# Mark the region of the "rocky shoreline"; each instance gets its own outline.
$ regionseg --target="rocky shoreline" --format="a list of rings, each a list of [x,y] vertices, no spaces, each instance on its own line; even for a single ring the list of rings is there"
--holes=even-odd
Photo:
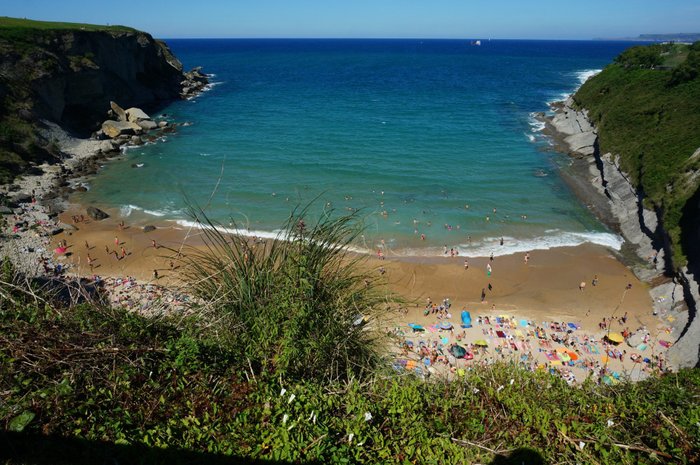
[[[677,368],[698,366],[700,362],[700,318],[695,317],[700,295],[697,278],[685,269],[676,272],[673,268],[667,242],[660,240],[662,229],[657,213],[643,206],[644,193],[639,191],[631,181],[629,175],[621,169],[618,156],[610,153],[600,153],[596,129],[589,119],[585,109],[578,109],[571,95],[567,100],[552,104],[552,115],[541,113],[536,117],[546,124],[543,133],[551,138],[557,150],[570,155],[572,163],[569,168],[561,171],[565,180],[576,194],[600,220],[621,234],[628,244],[624,259],[639,279],[649,284],[654,307],[654,313],[665,319],[680,337],[668,351],[668,362]]]

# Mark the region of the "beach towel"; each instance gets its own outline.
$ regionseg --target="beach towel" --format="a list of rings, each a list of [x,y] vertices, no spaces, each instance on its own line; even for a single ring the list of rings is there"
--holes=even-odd
[[[574,323],[570,322],[569,321],[568,326],[569,328],[574,330],[579,329],[579,326]]]
[[[669,348],[672,344],[671,342],[664,340],[660,340],[659,343],[662,346],[666,348]]]
[[[590,349],[590,353],[593,354],[599,354],[600,352],[596,345],[595,344],[591,344],[588,346]]]
[[[523,320],[525,319],[521,320],[520,321],[520,326],[525,327],[529,326],[528,325],[528,324],[527,320]]]
[[[544,354],[548,361],[554,361],[559,360],[559,359],[555,353],[550,353],[548,352]]]
[[[643,344],[640,344],[636,347],[638,350],[643,351],[647,349],[647,345],[642,343]]]
[[[496,333],[499,338],[505,338],[506,336],[504,332],[503,331],[497,330]]]

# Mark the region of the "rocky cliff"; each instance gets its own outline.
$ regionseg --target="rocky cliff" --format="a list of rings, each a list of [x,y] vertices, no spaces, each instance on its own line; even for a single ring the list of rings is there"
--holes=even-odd
[[[125,108],[138,107],[153,111],[173,100],[189,96],[201,91],[207,83],[206,77],[197,70],[183,73],[183,67],[164,42],[155,39],[146,33],[123,27],[105,27],[41,22],[0,18],[0,123],[4,129],[0,133],[0,181],[8,182],[15,175],[28,169],[34,164],[61,158],[60,151],[36,131],[42,120],[52,122],[79,136],[87,136],[98,129],[107,116],[111,101],[116,101]]]
[[[110,102],[115,101],[126,107],[153,107],[180,97],[186,82],[183,67],[164,42],[153,39],[149,34],[138,31],[115,31],[50,30],[24,35],[21,41],[0,38],[0,69],[4,86],[12,91],[19,104],[38,118],[49,120],[82,132],[92,130],[103,121]]]
[[[584,197],[598,208],[593,209],[601,218],[619,231],[632,246],[638,259],[632,265],[632,269],[640,279],[650,284],[650,293],[654,303],[655,312],[673,326],[678,338],[668,352],[669,363],[677,367],[694,367],[700,364],[700,320],[697,316],[697,306],[700,302],[699,271],[692,268],[695,263],[693,254],[689,255],[688,266],[677,268],[673,265],[669,242],[663,224],[662,217],[656,209],[650,209],[644,192],[621,167],[620,156],[612,153],[601,153],[597,130],[588,115],[588,111],[580,108],[572,97],[554,106],[554,115],[546,120],[550,132],[563,144],[563,148],[584,167],[580,171],[593,189]],[[700,197],[697,193],[686,205],[684,230],[689,239],[696,247],[700,240]],[[700,157],[700,148],[691,157]]]

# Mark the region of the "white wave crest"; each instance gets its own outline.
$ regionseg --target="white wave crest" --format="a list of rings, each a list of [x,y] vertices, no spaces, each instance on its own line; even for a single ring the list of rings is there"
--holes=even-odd
[[[129,217],[134,211],[141,212],[145,214],[158,217],[171,216],[183,213],[181,210],[153,210],[145,209],[136,205],[128,204],[120,207],[120,216],[125,217]]]
[[[579,82],[579,87],[584,84],[587,80],[596,75],[602,71],[602,69],[588,69],[590,70],[585,70],[577,72],[575,74]]]

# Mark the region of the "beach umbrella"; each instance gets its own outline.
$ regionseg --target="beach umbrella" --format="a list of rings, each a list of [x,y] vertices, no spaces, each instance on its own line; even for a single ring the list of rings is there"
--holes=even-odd
[[[570,360],[575,361],[579,359],[579,357],[577,353],[573,351],[569,350],[565,351],[568,355],[570,359]]]
[[[411,323],[409,323],[408,326],[411,327],[414,332],[420,332],[425,331],[425,328],[422,326],[417,324]]]
[[[609,341],[616,343],[620,343],[624,341],[624,339],[622,335],[618,333],[614,332],[613,332],[611,333],[610,333],[606,336]]]
[[[455,358],[463,358],[467,355],[467,350],[463,347],[459,345],[455,344],[454,344],[450,346],[449,351]]]
[[[482,347],[488,347],[488,343],[483,339],[479,339],[474,342],[474,345]]]
[[[443,321],[438,325],[439,329],[447,330],[452,329],[453,326],[451,322],[445,321]]]
[[[560,360],[566,362],[567,362],[571,359],[570,358],[567,352],[563,351],[559,356]]]

